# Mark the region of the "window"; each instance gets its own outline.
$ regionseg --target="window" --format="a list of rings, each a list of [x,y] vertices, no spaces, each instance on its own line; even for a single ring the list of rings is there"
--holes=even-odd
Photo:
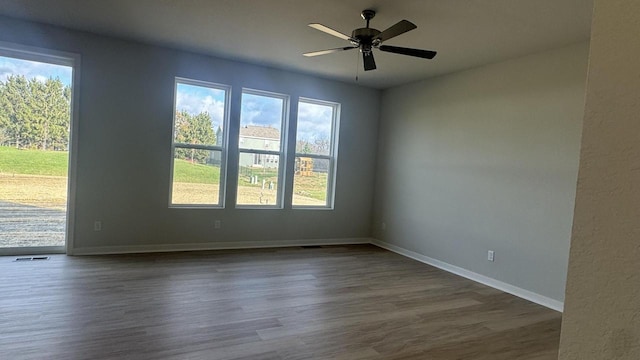
[[[223,207],[224,202],[226,155],[226,127],[228,116],[228,103],[230,88],[226,86],[187,79],[177,78],[175,85],[175,100],[173,130],[172,161],[172,183],[170,197],[170,206]]]
[[[176,77],[172,150],[172,171],[170,195],[170,207],[224,207],[226,184],[226,167],[231,88],[227,86]],[[287,145],[289,97],[285,95],[243,88],[240,99],[237,158],[238,163],[236,201],[236,207],[283,209],[286,143]],[[293,187],[291,204],[293,208],[333,209],[334,203],[334,191],[336,179],[336,163],[340,104],[312,99],[300,98],[298,104],[295,149],[295,159],[288,164],[295,166],[292,181]]]
[[[241,207],[243,206],[256,207],[254,206],[281,208],[283,168],[284,150],[284,129],[286,129],[286,110],[288,106],[288,97],[281,95],[251,90],[244,90],[242,94],[239,139],[239,165],[237,197],[236,204]]]
[[[298,106],[295,165],[292,206],[297,207],[320,207],[333,208],[333,203],[335,178],[337,134],[339,110],[339,104],[307,99],[300,99]]]

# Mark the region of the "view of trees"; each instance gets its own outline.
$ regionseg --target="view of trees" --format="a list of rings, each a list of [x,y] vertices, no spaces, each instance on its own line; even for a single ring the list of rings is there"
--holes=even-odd
[[[216,145],[217,139],[217,135],[214,131],[212,125],[211,117],[208,112],[203,112],[196,115],[192,115],[185,111],[180,111],[176,113],[175,124],[175,143],[198,145]],[[187,160],[192,162],[205,163],[209,157],[209,151],[187,148],[176,147],[176,157],[180,159]],[[222,130],[218,128],[218,133]]]
[[[34,78],[29,79],[21,75],[11,75],[4,81],[0,81],[0,145],[9,146],[21,149],[68,150],[71,91],[70,87],[65,85],[58,79],[50,78],[44,81],[40,81]]]
[[[304,154],[322,154],[324,155],[329,154],[330,139],[326,138],[318,138],[311,141],[305,139],[301,139],[297,140],[296,147],[296,152]]]

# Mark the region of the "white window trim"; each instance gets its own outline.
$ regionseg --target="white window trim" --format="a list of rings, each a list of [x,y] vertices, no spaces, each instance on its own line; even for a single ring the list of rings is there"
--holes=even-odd
[[[305,103],[333,107],[332,118],[332,127],[329,151],[329,155],[309,154],[295,152],[295,158],[300,157],[329,160],[326,205],[322,206],[318,205],[297,205],[293,204],[293,198],[291,198],[291,203],[292,209],[299,210],[333,210],[335,205],[335,193],[337,174],[338,140],[339,140],[340,103],[300,97],[297,103]],[[295,173],[294,176],[294,181],[291,185],[295,187]],[[297,126],[298,115],[296,113],[296,124]],[[297,141],[297,130],[296,132],[296,143]]]
[[[192,79],[180,77],[176,77],[174,81],[174,100],[171,135],[170,171],[169,194],[169,208],[178,208],[183,209],[187,208],[204,209],[225,209],[227,170],[229,126],[231,86],[227,85]],[[177,109],[177,92],[178,84],[184,84],[205,87],[225,91],[225,97],[223,127],[223,137],[221,145],[215,145],[211,146],[207,145],[187,144],[175,142],[175,116]],[[175,152],[176,148],[182,148],[203,150],[220,151],[221,155],[219,193],[219,200],[218,204],[181,204],[172,202],[173,194],[173,183],[175,156]]]
[[[280,151],[252,149],[241,149],[239,140],[237,149],[238,161],[238,172],[240,167],[239,166],[240,158],[243,153],[255,154],[278,155],[280,159],[278,162],[278,183],[276,197],[276,204],[272,205],[248,204],[238,204],[239,188],[239,181],[237,181],[236,188],[235,208],[240,209],[254,209],[258,210],[277,209],[284,209],[284,188],[286,181],[286,173],[285,169],[286,159],[286,146],[288,137],[289,123],[289,110],[290,96],[285,94],[247,88],[243,88],[241,94],[247,94],[282,99],[282,120],[280,132]],[[243,127],[239,119],[238,126]],[[242,104],[240,104],[240,113],[242,108]]]

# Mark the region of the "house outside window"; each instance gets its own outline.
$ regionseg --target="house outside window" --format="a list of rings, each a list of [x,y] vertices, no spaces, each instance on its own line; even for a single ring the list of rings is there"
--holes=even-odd
[[[236,207],[282,208],[282,188],[284,173],[283,160],[285,156],[284,141],[284,134],[288,124],[287,119],[288,97],[284,95],[245,89],[242,94],[239,139],[238,185],[236,203]]]

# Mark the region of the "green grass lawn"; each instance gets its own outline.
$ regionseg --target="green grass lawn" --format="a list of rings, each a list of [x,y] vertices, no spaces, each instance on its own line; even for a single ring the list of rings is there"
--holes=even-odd
[[[35,175],[67,176],[68,162],[68,152],[64,151],[21,150],[11,147],[0,146],[0,173]]]
[[[32,175],[66,176],[68,165],[68,151],[21,150],[10,147],[0,146],[0,173]],[[220,184],[220,167],[194,163],[184,160],[176,159],[174,165],[174,181],[186,183],[213,184]],[[294,186],[297,194],[325,201],[327,174],[315,174],[309,177],[297,177]],[[262,179],[277,179],[277,169],[255,169],[243,167],[238,180],[240,186],[262,187]],[[259,180],[258,184],[250,184],[249,179],[253,175],[258,176]]]
[[[327,179],[328,175],[325,173],[314,173],[310,176],[296,176],[294,180],[294,194],[300,195],[324,201],[326,200],[327,190]]]
[[[204,165],[190,162],[185,160],[175,159],[174,166],[174,181],[179,182],[210,184],[218,184],[220,181],[220,167],[216,166]]]

